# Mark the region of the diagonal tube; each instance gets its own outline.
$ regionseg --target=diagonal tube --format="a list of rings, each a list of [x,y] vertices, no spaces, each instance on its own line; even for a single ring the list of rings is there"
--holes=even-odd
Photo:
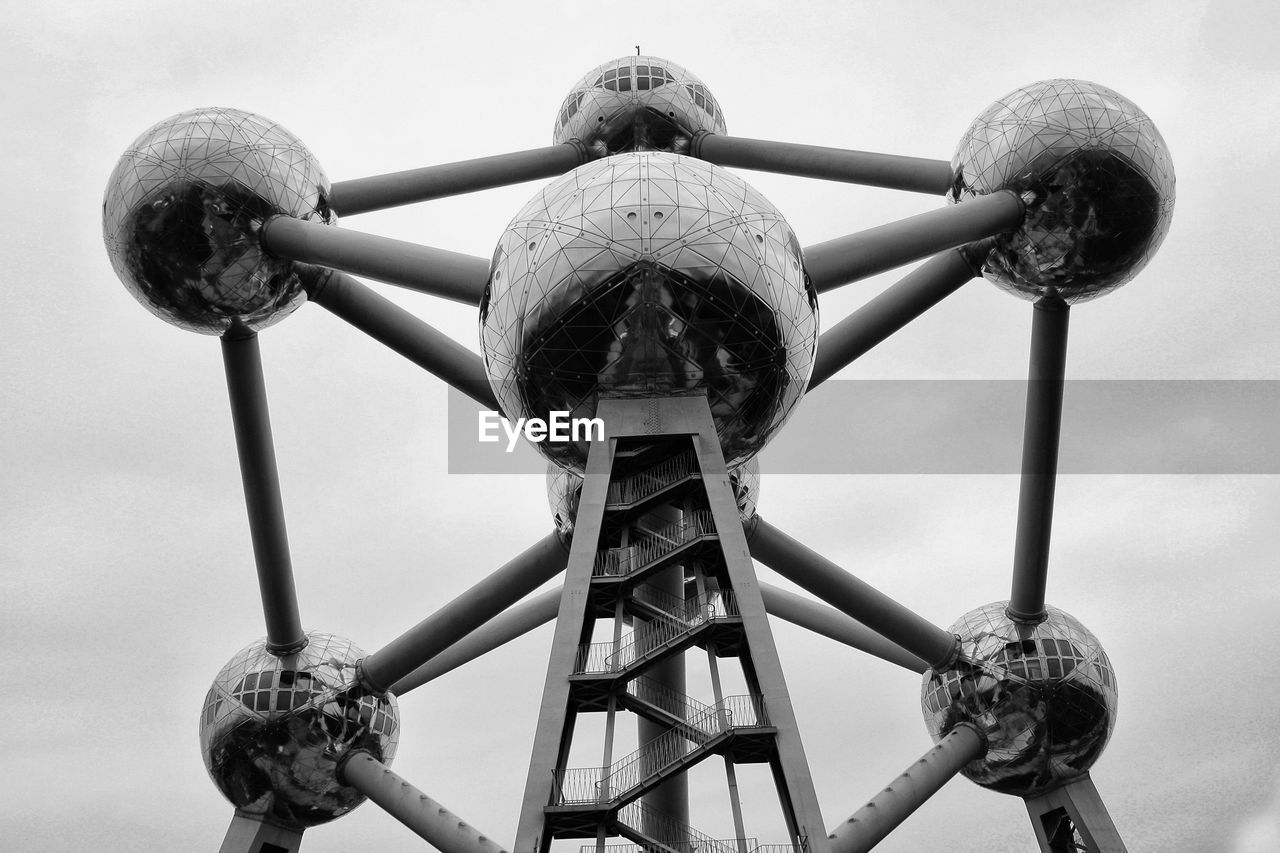
[[[759,586],[767,613],[771,615],[917,673],[924,673],[928,668],[928,664],[855,620],[842,613],[780,588],[761,582]]]
[[[330,204],[341,215],[346,216],[418,202],[561,175],[586,162],[586,150],[576,141],[537,149],[527,150],[334,183],[331,188]]]
[[[943,251],[1017,228],[1024,219],[1024,201],[1012,191],[1003,190],[808,247],[803,252],[805,268],[815,289],[820,293]]]
[[[267,629],[267,650],[280,655],[292,653],[306,645],[306,638],[301,626],[275,456],[260,352],[256,334],[235,325],[221,340],[230,404],[261,597]]]
[[[389,693],[400,696],[485,654],[555,619],[559,609],[562,588],[558,587],[512,607],[441,652],[390,686]]]
[[[274,254],[297,261],[336,269],[472,305],[480,305],[489,275],[489,263],[486,259],[286,216],[275,216],[264,224],[259,235],[263,248]]]
[[[1044,605],[1061,425],[1069,315],[1068,305],[1058,300],[1042,300],[1034,305],[1018,514],[1011,598],[1006,612],[1015,621],[1038,622],[1046,616]]]
[[[813,370],[808,387],[809,392],[961,287],[977,274],[967,247],[947,251],[935,256],[851,314],[819,337]]]
[[[693,139],[690,154],[717,165],[938,195],[946,194],[952,183],[952,170],[949,161],[892,155],[811,145],[760,140],[701,132]]]
[[[393,817],[442,853],[506,853],[505,849],[400,777],[366,750],[358,749],[347,753],[340,759],[337,770],[338,779],[341,783],[355,788]]]
[[[939,628],[787,535],[757,515],[754,525],[748,530],[748,542],[751,556],[842,612],[934,667],[946,665],[954,658],[959,644],[955,635]]]
[[[364,658],[359,664],[360,680],[365,687],[380,694],[446,649],[483,625],[542,584],[564,570],[567,562],[567,552],[558,534],[551,532],[496,571],[380,650]]]
[[[829,835],[832,853],[865,853],[873,848],[961,770],[964,766],[985,754],[987,748],[985,739],[971,723],[961,723],[954,728],[927,753]]]
[[[310,270],[313,274],[306,276],[309,299],[437,376],[491,410],[498,411],[499,406],[487,379],[481,357],[351,277],[338,272]]]

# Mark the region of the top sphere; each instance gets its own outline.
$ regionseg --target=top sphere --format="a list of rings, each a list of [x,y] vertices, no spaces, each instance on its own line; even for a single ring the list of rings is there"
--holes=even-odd
[[[116,273],[134,296],[156,316],[182,328],[207,334],[222,334],[234,323],[253,331],[269,326],[297,308],[306,299],[302,281],[293,261],[268,255],[259,244],[258,229],[275,214],[333,224],[337,220],[329,206],[330,183],[313,155],[286,129],[258,115],[234,109],[208,108],[185,112],[158,123],[139,137],[124,153],[108,181],[103,208],[103,238]]]
[[[559,111],[553,137],[557,144],[579,139],[594,158],[625,152],[653,150],[687,154],[691,138],[699,131],[725,133],[725,123],[719,105],[701,80],[675,63],[652,56],[627,56],[603,64],[586,75],[573,88]]]
[[[928,731],[936,742],[962,721],[973,724],[985,735],[987,753],[964,767],[963,775],[983,787],[1018,796],[1035,796],[1084,775],[1102,752],[1113,730],[1117,707],[1117,687],[1113,667],[1095,636],[1071,615],[1049,606],[1045,620],[1035,624],[1017,623],[1006,614],[1007,600],[977,608],[963,617],[949,629],[961,638],[960,657],[947,668],[925,672],[921,701]]]
[[[1018,230],[999,236],[982,266],[984,276],[1004,289],[1031,300],[1053,296],[1070,303],[1088,300],[1117,289],[1140,271],[1155,253],[1169,229],[1174,203],[1174,171],[1167,147],[1155,125],[1135,104],[1110,89],[1083,80],[1057,79],[1035,83],[1013,92],[991,105],[973,122],[961,140],[952,161],[954,181],[948,197],[953,203],[1006,188],[1031,198],[1025,221]]]
[[[638,398],[706,394],[728,467],[736,467],[762,448],[789,416],[809,380],[817,334],[817,299],[802,266],[800,246],[792,230],[772,204],[733,173],[691,157],[641,151],[589,163],[552,182],[515,216],[498,243],[481,307],[481,344],[489,380],[506,418],[549,418],[551,412],[568,412],[572,418],[593,418],[601,396]],[[549,459],[580,474],[584,470],[588,441],[535,443]]]

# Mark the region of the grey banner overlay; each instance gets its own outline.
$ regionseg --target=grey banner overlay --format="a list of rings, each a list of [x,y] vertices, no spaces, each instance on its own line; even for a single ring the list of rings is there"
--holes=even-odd
[[[1017,474],[1020,468],[1026,382],[1018,380],[910,381],[830,380],[802,400],[792,418],[759,457],[764,474]],[[1280,380],[1074,380],[1066,382],[1059,464],[1061,474],[1280,474]],[[546,463],[523,439],[511,454],[504,434],[498,444],[478,442],[479,403],[450,388],[448,402],[448,473],[453,474],[545,474]]]

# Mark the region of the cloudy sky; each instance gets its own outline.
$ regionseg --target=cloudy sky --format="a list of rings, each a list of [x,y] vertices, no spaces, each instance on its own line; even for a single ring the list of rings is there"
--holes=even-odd
[[[11,850],[215,850],[232,812],[205,776],[197,744],[197,712],[212,677],[234,652],[263,632],[217,341],[169,327],[138,306],[113,276],[101,242],[100,196],[118,155],[153,122],[195,106],[237,106],[278,120],[306,142],[335,180],[546,145],[563,94],[595,64],[640,49],[681,63],[707,81],[735,134],[946,159],[971,119],[999,95],[1038,79],[1075,76],[1108,85],[1142,105],[1165,134],[1178,174],[1178,204],[1165,246],[1138,280],[1072,313],[1070,379],[1280,380],[1280,304],[1273,296],[1275,198],[1280,197],[1279,12],[1266,3],[1075,3],[1070,5],[875,3],[577,3],[149,3],[20,5],[9,0],[0,37],[4,154],[0,360],[0,630],[11,708],[0,734],[0,835]],[[1277,535],[1280,483],[1271,473],[1069,475],[1060,481],[1048,597],[1096,632],[1118,670],[1119,725],[1093,776],[1131,850],[1247,851],[1280,849]],[[377,649],[548,531],[542,477],[448,475],[444,385],[312,305],[261,335],[303,623]],[[1008,475],[828,475],[773,473],[764,454],[761,515],[940,625],[1007,593],[1018,478]],[[503,844],[513,836],[550,636],[547,627],[404,698],[399,773]],[[775,629],[828,827],[844,819],[930,746],[918,707],[918,677],[783,624]],[[1030,306],[976,281],[841,375],[861,379],[1017,379],[1025,375]],[[1022,803],[956,779],[918,813],[882,849],[1027,850],[1034,845]],[[747,175],[810,244],[938,206],[937,199],[767,175]],[[355,218],[344,226],[484,256],[535,187],[526,185]],[[306,850],[414,849],[414,837],[371,805],[307,835]],[[1122,442],[1231,439],[1234,425],[1189,391],[1182,421],[1118,418]],[[478,347],[474,309],[380,288],[469,347]],[[899,271],[823,296],[824,328],[901,275]],[[817,429],[834,448],[868,441],[853,418],[835,417]],[[959,449],[980,438],[978,426],[960,421],[950,434]]]

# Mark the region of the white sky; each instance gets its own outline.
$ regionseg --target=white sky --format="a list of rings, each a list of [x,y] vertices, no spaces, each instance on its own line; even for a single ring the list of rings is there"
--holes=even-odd
[[[736,135],[946,158],[971,119],[996,97],[1033,80],[1063,76],[1095,80],[1132,98],[1152,116],[1168,142],[1178,174],[1178,205],[1165,247],[1133,284],[1072,314],[1069,378],[1280,379],[1274,228],[1280,154],[1280,14],[1271,3],[1117,3],[1031,4],[815,3],[785,12],[782,3],[419,3],[21,4],[6,0],[0,41],[4,288],[0,288],[0,638],[10,699],[0,738],[0,846],[15,850],[215,850],[232,812],[205,776],[195,735],[201,699],[222,663],[263,631],[217,342],[158,322],[115,281],[100,240],[101,193],[119,152],[155,121],[195,106],[239,106],[280,121],[309,145],[335,180],[549,144],[553,119],[567,88],[594,65],[636,49],[681,63],[708,82]],[[1118,731],[1092,774],[1131,850],[1273,850],[1278,828],[1277,530],[1280,484],[1274,476],[1070,476],[1060,482],[1048,597],[1097,633],[1118,669],[1121,698]],[[261,335],[303,622],[377,649],[547,531],[542,478],[446,476],[443,385],[312,305]],[[1017,485],[1015,476],[771,477],[765,455],[761,515],[940,625],[1007,593]],[[504,845],[513,836],[550,636],[546,628],[405,698],[398,772]],[[928,748],[914,676],[783,624],[775,629],[828,827],[844,819]],[[861,378],[1019,378],[1025,375],[1030,306],[976,281],[843,374]],[[925,806],[882,849],[1028,850],[1035,846],[1022,804],[958,779]],[[772,176],[745,175],[782,210],[806,245],[937,206],[936,199]],[[348,220],[346,226],[484,256],[534,186],[521,186]],[[305,850],[414,849],[414,837],[372,805],[306,835]],[[408,293],[394,298],[475,349],[475,311]],[[900,271],[823,297],[824,328],[899,276]],[[858,441],[831,423],[830,442]]]

